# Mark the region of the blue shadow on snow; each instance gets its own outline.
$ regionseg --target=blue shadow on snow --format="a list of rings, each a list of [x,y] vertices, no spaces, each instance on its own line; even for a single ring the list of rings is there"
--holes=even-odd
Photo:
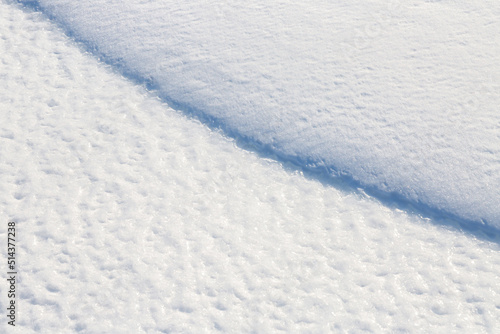
[[[101,61],[112,67],[125,77],[137,84],[145,87],[153,94],[157,96],[171,107],[182,112],[187,116],[198,120],[213,130],[222,131],[225,135],[234,139],[236,144],[241,148],[255,153],[260,157],[274,160],[281,164],[286,170],[302,173],[306,178],[318,181],[327,186],[332,186],[346,193],[351,193],[374,198],[387,207],[401,210],[425,219],[429,219],[433,224],[460,231],[481,240],[495,243],[500,245],[500,229],[491,226],[485,221],[479,222],[462,218],[454,214],[417,201],[413,201],[397,193],[383,191],[375,186],[368,186],[355,179],[347,172],[338,170],[334,167],[325,167],[317,161],[309,160],[299,156],[293,156],[284,154],[269,145],[242,134],[229,127],[223,120],[211,116],[188,103],[173,100],[168,96],[161,94],[158,83],[152,78],[145,78],[138,73],[130,69],[119,59],[110,58],[100,51],[98,46],[89,41],[79,37],[71,26],[60,21],[47,9],[42,6],[38,0],[9,0],[10,3],[20,3],[25,10],[39,12],[55,23],[72,39],[80,45],[83,50],[92,54]]]

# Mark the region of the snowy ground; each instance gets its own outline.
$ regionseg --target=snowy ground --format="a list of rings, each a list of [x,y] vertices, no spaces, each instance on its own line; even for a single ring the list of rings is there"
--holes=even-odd
[[[215,2],[202,0],[183,1],[105,0],[26,0],[22,3],[35,4],[71,35],[128,76],[158,88],[162,96],[182,109],[212,120],[232,136],[254,144],[284,160],[353,180],[376,197],[389,196],[469,223],[484,224],[500,229],[500,92],[500,2],[493,0],[471,2],[412,0],[405,1],[361,0],[317,1],[313,3],[291,0],[268,0]]]
[[[440,217],[422,218],[420,211],[376,199],[341,182],[302,172],[300,168],[242,148],[235,141],[168,106],[155,96],[90,55],[41,14],[22,10],[16,5],[0,1],[0,206],[2,221],[18,221],[19,298],[18,323],[14,330],[1,321],[0,331],[10,333],[92,333],[315,332],[436,332],[493,333],[500,330],[500,238],[493,230],[462,231],[465,223]],[[0,284],[1,308],[6,309],[6,284]],[[6,240],[6,228],[0,228],[0,240]]]

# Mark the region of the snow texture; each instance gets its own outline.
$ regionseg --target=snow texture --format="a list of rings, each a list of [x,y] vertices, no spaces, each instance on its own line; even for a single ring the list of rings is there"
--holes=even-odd
[[[500,77],[500,2],[487,0],[474,2],[414,0],[408,1],[251,1],[236,0],[225,2],[198,1],[92,0],[40,0],[20,2],[36,5],[63,26],[72,36],[132,78],[158,89],[162,97],[176,107],[214,123],[232,137],[242,139],[277,156],[280,161],[290,161],[310,169],[340,176],[378,197],[405,201],[421,209],[436,212],[466,222],[500,228]]]
[[[496,235],[461,233],[455,221],[425,219],[381,204],[361,193],[323,183],[285,165],[239,148],[234,141],[173,109],[80,49],[43,16],[0,1],[0,211],[2,221],[17,220],[19,273],[18,322],[14,329],[0,321],[0,333],[265,333],[390,332],[413,333],[494,333],[500,331],[500,238]],[[5,284],[0,284],[0,308],[6,308]],[[6,228],[0,228],[0,240],[6,240]]]

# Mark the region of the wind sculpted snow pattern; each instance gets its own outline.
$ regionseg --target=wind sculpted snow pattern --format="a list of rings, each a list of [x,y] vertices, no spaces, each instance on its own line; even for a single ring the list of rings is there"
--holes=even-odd
[[[174,110],[81,50],[43,15],[0,2],[0,212],[3,222],[17,221],[18,315],[15,329],[0,320],[0,333],[134,333],[347,333],[498,333],[500,328],[500,237],[459,232],[453,222],[427,219],[391,208],[350,189],[329,186],[276,162],[239,148],[233,141]],[[7,309],[6,282],[0,285],[0,309]],[[0,226],[0,239],[5,246],[6,225]]]
[[[416,206],[448,214],[463,221],[500,228],[500,86],[500,3],[496,1],[467,2],[414,0],[410,1],[272,1],[233,1],[216,3],[204,1],[82,0],[21,1],[38,6],[57,21],[71,34],[109,62],[137,80],[152,84],[164,98],[182,109],[196,113],[214,122],[232,136],[245,139],[284,160],[350,179],[374,194],[405,200]]]

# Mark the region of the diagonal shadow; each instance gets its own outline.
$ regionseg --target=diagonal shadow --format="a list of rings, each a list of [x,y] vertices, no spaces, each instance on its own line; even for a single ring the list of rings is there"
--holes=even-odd
[[[45,10],[38,0],[6,0],[7,3],[18,6],[25,11],[39,13],[53,22],[65,32],[83,51],[91,54],[137,85],[143,86],[153,95],[158,97],[172,108],[181,112],[190,118],[198,120],[214,131],[219,131],[233,139],[238,147],[251,152],[262,158],[271,159],[281,164],[284,169],[294,173],[298,172],[308,179],[317,181],[325,186],[334,187],[346,194],[353,194],[373,198],[388,208],[407,212],[408,214],[430,220],[434,224],[444,228],[458,231],[479,240],[500,245],[500,229],[493,227],[484,221],[479,222],[465,219],[445,210],[435,208],[418,201],[413,201],[397,193],[384,191],[374,186],[368,186],[353,178],[348,172],[340,171],[333,167],[328,167],[320,164],[316,161],[308,160],[298,156],[287,155],[275,150],[271,146],[237,132],[232,129],[221,119],[211,116],[188,103],[176,101],[161,92],[159,83],[152,78],[144,77],[137,72],[124,66],[119,59],[114,59],[109,57],[90,41],[80,38],[70,25],[65,24]]]

